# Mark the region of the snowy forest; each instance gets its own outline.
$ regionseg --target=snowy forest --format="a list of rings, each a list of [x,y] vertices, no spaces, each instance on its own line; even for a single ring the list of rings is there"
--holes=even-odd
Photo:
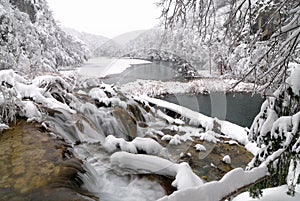
[[[94,200],[115,201],[128,200],[132,201],[231,200],[300,200],[300,194],[300,31],[300,1],[294,0],[153,0],[160,12],[160,24],[121,44],[116,40],[63,27],[54,18],[47,0],[0,0],[0,200]]]

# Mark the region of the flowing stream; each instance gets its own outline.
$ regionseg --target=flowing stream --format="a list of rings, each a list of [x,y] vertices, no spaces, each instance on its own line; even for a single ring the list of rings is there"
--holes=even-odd
[[[90,192],[99,197],[101,201],[118,201],[122,200],[135,201],[146,201],[155,200],[165,195],[165,191],[159,183],[137,175],[120,171],[111,166],[110,161],[110,154],[103,149],[102,145],[106,136],[111,135],[126,139],[136,131],[138,136],[143,135],[138,126],[134,122],[130,122],[130,117],[128,112],[124,109],[115,110],[111,108],[97,107],[86,99],[83,99],[76,103],[76,114],[71,113],[63,110],[55,111],[48,119],[49,124],[53,125],[57,134],[62,137],[73,146],[76,156],[84,161],[88,173],[82,176],[85,186]],[[140,108],[140,116],[143,116],[147,113]],[[135,131],[127,129],[132,127]],[[143,119],[147,119],[145,116]],[[131,124],[129,127],[125,127]]]

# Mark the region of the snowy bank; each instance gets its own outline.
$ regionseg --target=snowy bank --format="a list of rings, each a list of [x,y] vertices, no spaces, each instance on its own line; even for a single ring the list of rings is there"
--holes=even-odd
[[[291,196],[286,193],[288,191],[288,187],[287,185],[283,185],[278,187],[265,189],[261,190],[263,191],[263,196],[260,198],[252,198],[249,196],[249,192],[246,192],[239,195],[235,198],[234,197],[233,201],[299,201],[300,199],[300,185],[297,185],[295,191],[296,191],[295,196]]]
[[[296,191],[295,196],[291,196],[286,193],[288,190],[288,186],[286,185],[281,186],[272,188],[263,189],[262,197],[258,198],[252,198],[249,196],[249,192],[246,192],[239,195],[232,200],[233,201],[277,201],[296,201],[300,200],[300,185],[297,185],[295,191]]]
[[[116,59],[111,62],[105,69],[102,75],[102,77],[104,77],[108,75],[114,74],[118,74],[126,70],[128,68],[133,66],[131,65],[143,64],[147,64],[151,63],[151,62],[144,60],[136,59],[132,59],[122,58],[120,59]]]
[[[145,60],[136,59],[122,58],[113,58],[99,57],[101,58],[96,58],[88,60],[83,66],[78,69],[77,69],[72,72],[78,73],[79,76],[86,78],[102,78],[109,75],[122,73],[124,71],[128,68],[132,67],[132,65],[144,64],[148,64],[152,62],[150,62]],[[62,72],[65,74],[73,74],[71,73],[66,73]]]
[[[232,91],[239,92],[252,92],[254,85],[251,83],[241,83],[233,89],[232,88],[237,81],[238,80],[227,79],[203,78],[201,79],[197,79],[186,82],[173,81],[169,81],[163,82],[164,81],[146,80],[139,80],[132,82],[126,84],[121,86],[121,91],[134,95],[143,94],[153,97],[160,96],[158,95],[173,94],[193,93],[216,92],[228,92]]]

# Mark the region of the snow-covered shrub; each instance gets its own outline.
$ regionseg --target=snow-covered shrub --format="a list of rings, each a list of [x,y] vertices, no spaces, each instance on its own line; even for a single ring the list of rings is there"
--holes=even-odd
[[[0,120],[1,130],[7,125],[12,122],[14,122],[17,116],[25,117],[29,121],[42,121],[43,114],[45,114],[45,108],[52,109],[62,109],[67,111],[72,112],[70,104],[75,98],[71,93],[72,88],[65,80],[58,76],[48,75],[37,77],[32,80],[26,79],[22,77],[10,69],[11,70],[4,70],[0,71]]]
[[[16,74],[11,70],[4,70],[0,72],[0,110],[1,114],[0,115],[0,123],[3,124],[8,124],[11,122],[15,121],[16,116],[18,109],[18,104],[20,101],[15,90],[14,85],[15,87],[16,82],[20,81],[20,82],[24,81],[23,79]]]

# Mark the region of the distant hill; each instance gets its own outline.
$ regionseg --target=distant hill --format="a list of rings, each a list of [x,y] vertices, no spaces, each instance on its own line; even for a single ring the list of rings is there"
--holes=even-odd
[[[125,33],[108,40],[104,43],[93,50],[93,56],[100,57],[102,56],[107,57],[119,57],[124,55],[129,52],[127,52],[128,46],[140,37],[145,34],[150,30],[136,30],[138,31],[133,31]],[[139,43],[140,47],[144,47],[144,44],[140,44]],[[143,41],[146,43],[149,41]]]
[[[95,50],[101,46],[106,42],[110,39],[109,38],[99,35],[92,34],[84,32],[81,32],[72,28],[64,27],[62,28],[64,32],[74,37],[78,40],[81,41],[86,44],[90,51],[90,52],[94,52],[94,50]]]

